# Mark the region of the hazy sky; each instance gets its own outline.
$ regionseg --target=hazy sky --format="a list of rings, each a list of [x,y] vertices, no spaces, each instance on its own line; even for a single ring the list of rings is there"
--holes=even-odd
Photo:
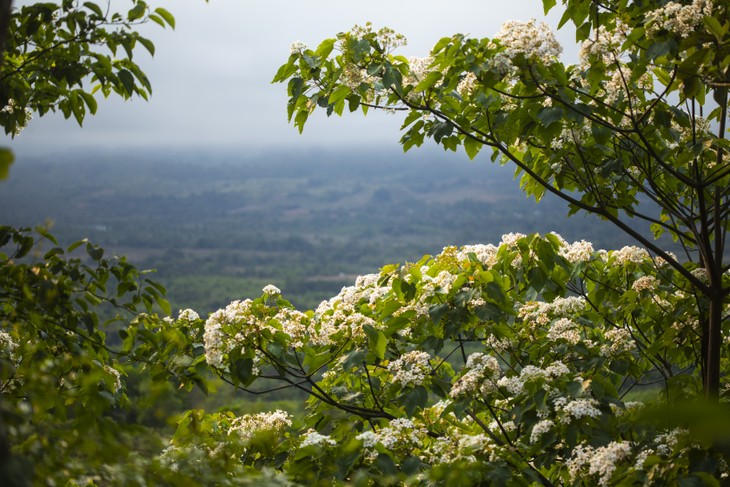
[[[97,116],[87,118],[83,128],[57,114],[33,120],[28,128],[10,144],[18,156],[84,147],[223,147],[261,151],[271,147],[299,147],[385,146],[398,144],[401,117],[397,115],[373,114],[363,117],[360,113],[328,119],[321,114],[309,123],[302,136],[286,121],[286,85],[269,83],[278,67],[287,60],[291,41],[300,40],[312,45],[354,25],[372,21],[375,27],[388,26],[406,35],[409,44],[401,51],[406,56],[425,55],[440,37],[459,32],[481,37],[494,35],[505,20],[543,19],[542,1],[538,0],[454,0],[450,2],[430,0],[369,0],[365,2],[350,2],[346,0],[284,1],[212,0],[207,4],[202,0],[149,0],[150,5],[165,7],[176,16],[177,30],[164,30],[153,24],[143,30],[156,44],[154,59],[140,50],[138,61],[151,79],[154,91],[149,102],[139,99],[124,101],[114,98],[100,101]],[[568,54],[575,49],[570,45],[574,34],[565,28],[558,34]],[[547,21],[555,27],[559,14],[556,10]],[[121,8],[128,8],[128,1],[111,0]]]

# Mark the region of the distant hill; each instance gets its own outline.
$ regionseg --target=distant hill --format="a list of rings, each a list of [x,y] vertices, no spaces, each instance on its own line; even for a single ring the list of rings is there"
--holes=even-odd
[[[569,240],[585,238],[597,247],[614,248],[631,242],[608,223],[579,215],[567,218],[567,205],[549,195],[538,204],[523,195],[509,168],[491,164],[486,156],[471,162],[463,155],[426,149],[405,154],[385,151],[362,153],[313,151],[295,153],[276,151],[255,156],[221,151],[217,153],[164,151],[67,154],[62,157],[21,159],[13,166],[10,179],[0,184],[0,222],[19,226],[36,225],[52,220],[54,233],[67,243],[85,237],[116,253],[121,253],[140,266],[158,269],[157,279],[167,286],[174,307],[190,306],[205,314],[235,299],[258,296],[263,285],[274,282],[299,307],[312,307],[351,283],[358,274],[374,272],[387,263],[416,260],[424,254],[439,252],[445,245],[497,242],[505,232],[557,232]]]

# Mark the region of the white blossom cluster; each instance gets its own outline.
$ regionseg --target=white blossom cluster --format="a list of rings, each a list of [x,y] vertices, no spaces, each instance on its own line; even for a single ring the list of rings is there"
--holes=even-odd
[[[598,476],[598,485],[603,486],[608,486],[618,463],[629,458],[632,454],[631,445],[627,442],[618,441],[620,442],[612,442],[602,447],[594,448],[588,445],[579,445],[574,449],[571,458],[566,462],[572,479],[576,479],[579,474],[587,469],[588,474],[594,476]]]
[[[570,344],[574,345],[580,342],[582,338],[580,331],[580,326],[569,318],[561,318],[551,324],[547,334],[547,338],[552,341],[564,340]]]
[[[256,334],[261,330],[262,326],[255,317],[251,317],[250,308],[252,302],[249,298],[243,301],[238,300],[231,303],[224,309],[220,309],[210,315],[205,324],[203,338],[207,364],[217,368],[224,368],[224,355],[237,346],[243,346],[246,336],[251,333]],[[233,328],[240,331],[233,336],[226,328]]]
[[[389,363],[386,369],[393,375],[392,380],[393,384],[404,386],[415,386],[423,384],[431,371],[430,362],[431,356],[426,352],[415,350],[405,353],[399,358]]]
[[[592,243],[582,240],[567,244],[567,243],[559,249],[559,254],[572,264],[583,262],[588,262],[592,257],[594,250]]]
[[[289,413],[281,410],[277,410],[272,412],[264,412],[253,414],[249,414],[239,417],[233,419],[228,430],[228,436],[235,435],[245,442],[249,441],[257,434],[261,432],[273,432],[279,434],[283,432],[292,425]]]
[[[474,253],[477,259],[487,268],[491,268],[497,261],[497,254],[499,247],[489,244],[477,244],[473,245],[466,245],[460,248],[457,253],[457,258],[459,262],[468,261],[470,253]]]
[[[671,455],[673,452],[680,438],[689,434],[689,430],[682,428],[675,428],[667,432],[658,434],[655,438],[656,448],[657,453],[661,455]]]
[[[279,295],[281,294],[281,290],[277,287],[272,284],[267,284],[262,290],[263,293],[269,296],[274,296]]]
[[[560,135],[550,141],[550,148],[554,150],[561,150],[567,147],[579,146],[585,143],[585,141],[590,140],[591,134],[591,126],[590,121],[586,121],[585,123],[579,126],[565,126],[562,130]],[[555,172],[560,172],[563,166],[558,166],[552,169]]]
[[[545,380],[548,387],[551,380],[561,377],[570,373],[570,370],[563,362],[557,361],[545,368],[537,367],[533,365],[527,365],[522,368],[519,375],[505,376],[499,379],[497,385],[505,389],[515,397],[523,393],[525,389],[525,385],[529,382],[537,380]]]
[[[409,72],[403,77],[403,86],[415,86],[425,79],[426,76],[433,70],[431,66],[434,60],[432,56],[425,57],[412,57],[408,58]]]
[[[314,313],[318,328],[315,334],[310,335],[309,339],[312,343],[320,345],[328,345],[337,343],[341,340],[346,339],[362,340],[366,337],[363,326],[368,325],[374,327],[378,327],[377,322],[371,318],[355,310],[356,309],[353,305],[343,303],[337,300],[323,301]]]
[[[444,270],[440,271],[436,276],[432,277],[427,274],[428,268],[422,269],[423,275],[423,279],[422,298],[428,298],[436,295],[437,294],[448,294],[451,290],[453,284],[458,276],[449,272],[450,271]]]
[[[534,443],[538,442],[541,436],[549,432],[555,425],[553,421],[548,419],[544,419],[535,424],[532,429],[530,437],[530,443]]]
[[[625,328],[614,328],[604,333],[605,343],[601,345],[600,354],[605,357],[613,357],[632,350],[635,348],[635,343],[630,331]]]
[[[185,309],[179,311],[178,316],[178,321],[185,321],[189,322],[196,321],[200,319],[200,317],[198,313],[191,309]]]
[[[597,59],[608,65],[618,62],[621,55],[622,46],[626,40],[628,32],[628,27],[619,21],[616,26],[610,29],[603,25],[599,26],[596,30],[592,39],[588,39],[581,43],[579,54],[579,60],[581,67],[586,68],[591,66]]]
[[[598,418],[603,413],[597,408],[598,402],[592,398],[580,398],[569,401],[563,397],[557,397],[554,401],[556,411],[563,414],[560,421],[563,423],[569,423],[572,419],[591,418]]]
[[[654,290],[657,285],[657,281],[656,277],[650,275],[646,275],[640,277],[635,280],[631,287],[633,291],[640,292],[646,290]]]
[[[383,27],[377,31],[374,30],[371,22],[367,22],[364,26],[356,25],[349,31],[350,35],[355,38],[361,39],[375,35],[375,40],[386,53],[392,52],[394,50],[407,44],[407,40],[405,36],[387,27]]]
[[[277,313],[275,318],[281,326],[281,330],[291,338],[291,345],[296,348],[302,346],[308,335],[310,319],[305,313],[294,309],[286,308],[281,308]]]
[[[468,97],[472,95],[475,88],[478,82],[478,79],[475,74],[471,72],[467,72],[461,80],[457,86],[457,92],[460,96],[464,97]]]
[[[306,50],[308,48],[307,44],[301,41],[295,41],[291,43],[290,48],[290,53],[293,54],[299,54]]]
[[[478,394],[485,395],[495,390],[497,382],[501,374],[501,368],[498,361],[492,356],[481,353],[475,353],[468,356],[465,368],[468,371],[458,379],[453,385],[450,392],[450,397],[455,399],[466,396],[474,396]]]
[[[304,434],[303,439],[300,445],[300,448],[304,448],[311,445],[324,446],[336,446],[337,442],[328,435],[323,435],[313,429],[310,429]]]
[[[426,430],[415,425],[410,419],[402,418],[391,420],[388,427],[381,429],[378,433],[378,442],[388,449],[400,449],[408,451],[420,446],[422,440],[426,434]]]
[[[494,57],[495,66],[500,72],[507,73],[513,69],[512,60],[520,55],[537,60],[542,63],[549,64],[555,62],[561,53],[562,49],[550,27],[544,22],[538,23],[534,18],[526,22],[512,21],[505,22],[495,37],[505,49]]]
[[[632,74],[631,70],[621,63],[611,72],[611,76],[604,85],[604,90],[602,94],[605,95],[604,101],[609,104],[613,104],[623,98],[624,99],[629,96],[631,86],[634,81],[638,86],[639,90],[643,91],[650,90],[653,86],[653,79],[651,75],[647,73],[642,74],[638,79],[632,81]]]
[[[713,4],[712,0],[694,0],[691,4],[685,5],[681,3],[672,1],[667,3],[663,6],[647,14],[646,22],[647,24],[647,34],[652,35],[662,30],[666,30],[670,33],[684,38],[688,36],[698,28],[702,24],[704,17],[713,15]]]
[[[343,85],[348,87],[353,91],[358,91],[361,85],[364,84],[372,85],[375,81],[374,77],[368,74],[366,70],[350,64],[345,64],[342,73],[340,80]]]
[[[609,259],[613,258],[617,264],[624,265],[628,263],[642,263],[649,259],[650,257],[647,251],[641,247],[633,246],[625,246],[620,249],[609,252]]]
[[[19,122],[17,124],[13,132],[15,136],[19,135],[22,131],[27,125],[33,117],[32,111],[28,108],[24,108],[23,113],[23,119]],[[12,115],[18,110],[17,104],[14,99],[10,98],[5,106],[1,110],[0,108],[0,113]]]
[[[526,324],[542,326],[546,325],[554,318],[565,318],[573,316],[585,310],[586,302],[583,297],[570,296],[565,298],[559,297],[550,302],[530,301],[521,306],[518,311],[518,315]]]
[[[18,345],[13,339],[11,335],[5,331],[0,330],[0,353],[4,354],[10,360],[14,362],[16,361],[14,353],[18,346]]]

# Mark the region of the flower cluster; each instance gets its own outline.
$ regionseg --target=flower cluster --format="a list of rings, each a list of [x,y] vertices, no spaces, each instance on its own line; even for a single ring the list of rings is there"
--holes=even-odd
[[[32,111],[28,108],[24,108],[22,111],[22,115],[17,122],[15,127],[12,134],[18,136],[27,125],[33,117]],[[14,115],[19,111],[20,111],[15,100],[10,98],[5,106],[0,110],[0,114]]]
[[[580,65],[584,68],[590,67],[597,59],[607,65],[617,62],[620,56],[622,46],[626,40],[628,32],[627,26],[619,21],[616,25],[610,29],[603,25],[599,26],[596,30],[592,39],[588,39],[581,43],[579,54]]]
[[[224,309],[218,310],[210,315],[205,324],[205,330],[203,338],[206,354],[206,360],[208,364],[216,368],[224,368],[224,355],[237,346],[240,347],[244,345],[245,337],[251,333],[255,334],[261,329],[261,325],[250,312],[252,302],[249,298],[243,301],[238,300],[231,303]]]
[[[571,373],[570,369],[562,362],[558,361],[545,368],[541,368],[533,365],[527,365],[523,367],[518,375],[506,376],[502,377],[496,384],[505,389],[514,396],[518,396],[524,392],[526,384],[533,381],[541,380],[546,382],[545,386],[548,387],[551,380],[558,378]]]
[[[561,247],[559,254],[571,263],[587,262],[592,258],[594,251],[593,244],[582,239],[581,241],[577,241],[571,244],[566,244]]]
[[[632,453],[630,443],[619,441],[617,442],[612,442],[602,447],[594,448],[588,445],[579,445],[574,449],[571,458],[566,462],[572,479],[576,479],[579,473],[587,468],[588,475],[594,476],[598,476],[598,485],[605,486],[610,485],[611,478],[615,470],[618,463],[630,457]]]
[[[426,352],[414,350],[401,356],[400,358],[389,363],[387,367],[388,371],[393,375],[392,382],[397,385],[404,386],[415,386],[423,384],[431,371],[430,362],[431,356]]]
[[[290,53],[293,54],[300,54],[308,48],[307,44],[301,41],[294,41],[290,46]]]
[[[505,49],[494,57],[495,67],[502,72],[507,72],[512,69],[512,62],[518,55],[530,59],[534,59],[542,63],[549,64],[555,62],[561,53],[562,49],[550,27],[544,22],[539,23],[532,19],[526,22],[508,21],[502,26],[496,37]]]
[[[557,412],[562,413],[561,422],[564,423],[568,423],[572,421],[572,419],[591,418],[596,418],[600,417],[602,413],[598,408],[598,402],[592,398],[579,398],[570,401],[564,397],[559,397],[554,400],[555,408]]]
[[[481,353],[475,353],[468,356],[465,368],[468,371],[458,379],[453,385],[449,395],[453,398],[457,398],[479,394],[485,395],[494,390],[501,373],[501,368],[498,361],[492,356]]]
[[[319,446],[336,446],[337,442],[328,435],[323,435],[319,433],[313,429],[310,429],[304,434],[303,439],[300,445],[300,448],[304,448],[308,446],[314,445]]]
[[[399,47],[405,46],[407,43],[405,36],[387,27],[380,28],[378,31],[374,31],[371,22],[367,22],[364,26],[356,25],[350,30],[350,34],[354,37],[360,39],[370,37],[374,37],[375,41],[378,43],[382,50],[388,53],[393,51]]]
[[[524,304],[518,311],[518,315],[525,323],[533,326],[538,325],[546,325],[553,318],[564,318],[571,317],[579,313],[585,309],[586,303],[584,297],[570,296],[565,298],[559,297],[550,302],[531,301]]]
[[[0,352],[8,359],[15,362],[16,360],[14,353],[18,345],[15,341],[10,334],[5,331],[0,330]]]
[[[540,437],[549,432],[555,425],[553,421],[548,419],[540,421],[533,426],[530,436],[530,443],[535,443],[539,441]]]
[[[635,343],[630,331],[630,330],[623,328],[617,328],[607,331],[604,335],[605,343],[601,345],[600,354],[605,357],[613,357],[620,354],[631,351],[635,349]]]
[[[712,0],[695,0],[690,4],[686,5],[672,1],[657,9],[650,12],[647,16],[647,34],[655,34],[663,29],[670,33],[684,38],[688,36],[693,32],[702,24],[704,17],[713,15],[713,4]]]
[[[273,412],[264,412],[246,415],[234,418],[231,422],[228,431],[229,436],[234,435],[245,442],[250,441],[253,437],[262,432],[272,432],[280,434],[293,425],[288,412],[277,410]]]
[[[625,246],[620,249],[608,253],[617,264],[624,265],[628,263],[642,263],[650,259],[649,253],[643,248],[635,246]]]
[[[185,309],[179,311],[178,316],[178,321],[185,321],[189,322],[196,321],[200,319],[200,317],[198,313],[191,309]]]

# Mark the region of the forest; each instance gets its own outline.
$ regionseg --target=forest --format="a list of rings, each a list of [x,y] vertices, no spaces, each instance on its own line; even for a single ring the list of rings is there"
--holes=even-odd
[[[435,150],[404,155],[397,151],[353,154],[332,152],[267,153],[253,158],[238,153],[130,153],[68,154],[50,161],[45,157],[31,158],[13,170],[13,177],[0,183],[0,220],[15,226],[47,226],[66,244],[85,238],[128,259],[142,269],[156,269],[155,277],[166,287],[173,310],[190,307],[204,316],[234,300],[256,295],[265,284],[277,284],[300,309],[312,309],[360,276],[392,263],[418,260],[422,255],[439,253],[444,246],[497,242],[505,232],[556,232],[571,241],[589,233],[600,248],[619,248],[631,241],[590,216],[567,218],[567,210],[558,200],[548,197],[538,205],[520,191],[509,168],[473,162]]]

